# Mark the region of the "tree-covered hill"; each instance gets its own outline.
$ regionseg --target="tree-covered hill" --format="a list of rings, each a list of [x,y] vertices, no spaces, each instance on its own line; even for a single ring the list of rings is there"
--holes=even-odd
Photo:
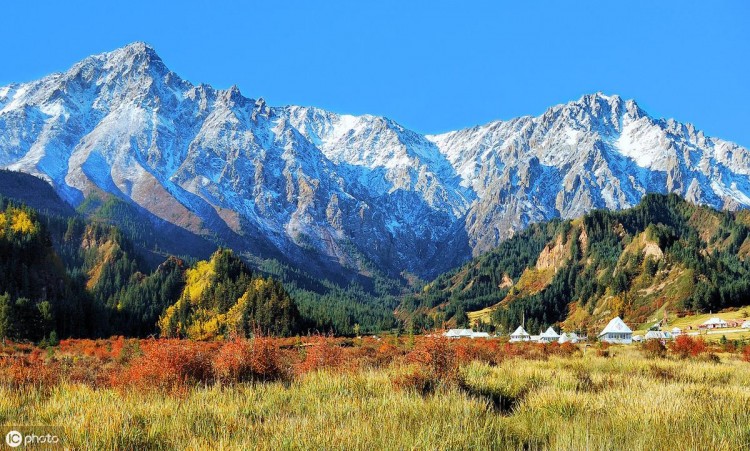
[[[278,281],[252,273],[242,261],[228,250],[219,250],[209,262],[200,261],[191,266],[179,258],[170,257],[152,272],[119,229],[106,223],[87,221],[73,214],[69,216],[42,215],[28,207],[0,197],[0,338],[19,340],[53,340],[66,337],[99,337],[115,335],[144,336],[159,333],[158,322],[164,316],[169,323],[169,307],[191,298],[195,276],[208,266],[212,267],[210,276],[201,279],[205,295],[194,303],[205,309],[200,314],[226,314],[228,307],[241,302],[242,306],[233,310],[236,317],[232,324],[195,338],[213,338],[233,332],[248,334],[255,328],[276,335],[299,333],[308,322],[301,320],[295,303]],[[189,305],[179,311],[190,324],[200,324]]]
[[[675,195],[646,195],[638,206],[618,212],[599,210],[572,221],[554,221],[533,226],[493,250],[434,280],[419,293],[404,299],[399,309],[399,316],[410,319],[416,327],[432,327],[447,324],[467,324],[470,319],[506,331],[520,324],[524,316],[529,330],[535,331],[552,324],[561,325],[570,330],[595,331],[612,316],[619,315],[635,325],[662,314],[665,309],[671,312],[709,311],[750,304],[750,212],[723,212],[689,203]]]

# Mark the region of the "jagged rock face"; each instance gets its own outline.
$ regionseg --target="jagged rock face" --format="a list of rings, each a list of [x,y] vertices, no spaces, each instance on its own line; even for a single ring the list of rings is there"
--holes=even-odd
[[[679,193],[690,201],[720,208],[750,207],[750,152],[738,145],[706,136],[689,124],[681,124],[673,120],[657,120],[650,117],[632,101],[597,93],[568,104],[555,106],[539,117],[524,117],[505,122],[495,122],[479,127],[428,137],[455,167],[465,185],[473,189],[478,199],[469,210],[466,223],[473,252],[477,254],[487,250],[532,222],[558,217],[570,219],[597,208],[622,209],[635,205],[645,193]]]
[[[694,202],[733,208],[750,206],[750,156],[746,148],[705,136],[690,125],[652,119],[633,102],[597,94],[551,109],[539,117],[525,117],[435,136],[419,135],[384,117],[340,115],[310,107],[270,107],[261,99],[246,98],[234,87],[224,91],[205,85],[194,86],[169,70],[150,46],[138,42],[115,51],[87,58],[64,73],[51,75],[38,81],[0,88],[0,166],[37,175],[49,181],[62,197],[75,205],[91,192],[105,191],[130,201],[159,218],[199,234],[213,236],[241,250],[284,257],[300,265],[342,266],[366,272],[367,260],[392,273],[406,271],[429,277],[497,244],[530,223],[556,217],[571,218],[595,208],[619,209],[635,205],[645,192],[678,192]]]

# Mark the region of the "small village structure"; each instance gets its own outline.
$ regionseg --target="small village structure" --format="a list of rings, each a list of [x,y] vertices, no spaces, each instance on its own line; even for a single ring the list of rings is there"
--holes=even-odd
[[[746,320],[742,323],[741,328],[746,329],[750,329],[750,320]]]
[[[554,329],[550,326],[546,331],[541,333],[539,337],[539,342],[544,343],[550,343],[558,341],[560,337],[560,335],[556,333]]]
[[[699,329],[708,329],[727,328],[729,324],[724,320],[717,317],[712,317],[700,325],[699,324]]]
[[[633,332],[624,322],[619,316],[612,319],[599,335],[599,340],[607,343],[626,344],[631,344],[633,340]]]
[[[471,329],[451,329],[443,334],[445,337],[452,338],[490,338],[489,333],[485,332],[476,332]]]
[[[524,330],[523,326],[519,326],[510,336],[510,342],[527,342],[531,340],[531,336]]]
[[[665,331],[656,331],[650,330],[645,334],[644,339],[647,340],[652,340],[654,339],[662,341],[672,340],[674,338],[671,332]]]
[[[568,333],[563,332],[560,336],[557,342],[561,344],[566,343],[570,343],[574,344],[579,342],[580,340],[579,336],[575,333],[572,332]]]

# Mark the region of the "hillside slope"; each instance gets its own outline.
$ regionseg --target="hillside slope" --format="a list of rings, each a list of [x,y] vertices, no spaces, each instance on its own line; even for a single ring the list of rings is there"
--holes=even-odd
[[[595,332],[612,317],[618,315],[636,326],[668,310],[706,312],[746,304],[750,293],[750,217],[746,211],[732,213],[690,203],[675,195],[647,195],[636,207],[618,212],[598,210],[571,221],[556,221],[534,226],[488,253],[434,280],[420,293],[405,300],[399,310],[400,315],[411,317],[415,324],[429,327],[442,324],[465,324],[469,318],[488,323],[505,331],[517,326],[524,317],[531,331],[554,324],[563,326],[568,330]]]

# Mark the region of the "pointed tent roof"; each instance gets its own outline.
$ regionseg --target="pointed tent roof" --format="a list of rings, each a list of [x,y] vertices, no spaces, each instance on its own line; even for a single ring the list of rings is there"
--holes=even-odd
[[[540,334],[540,337],[545,338],[559,338],[560,335],[556,333],[554,329],[550,326],[546,331]]]
[[[529,336],[529,335],[522,326],[520,326],[510,335],[513,336]]]
[[[452,337],[468,337],[472,336],[474,330],[470,329],[451,329],[445,333],[444,334],[445,336]]]
[[[612,319],[599,335],[600,336],[609,333],[632,333],[632,331],[624,322],[619,316]]]
[[[562,333],[559,338],[558,341],[560,343],[572,342],[574,343],[578,341],[578,335],[572,332],[568,332],[570,333]]]

